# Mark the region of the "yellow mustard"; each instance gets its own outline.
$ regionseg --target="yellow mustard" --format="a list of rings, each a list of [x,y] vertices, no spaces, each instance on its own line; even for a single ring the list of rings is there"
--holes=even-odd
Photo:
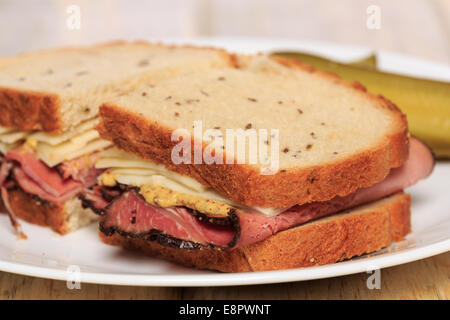
[[[23,150],[26,152],[35,152],[38,144],[37,140],[32,137],[28,137],[23,145]]]
[[[203,198],[198,196],[177,192],[161,186],[150,184],[140,186],[140,193],[148,203],[162,207],[184,206],[208,215],[212,217],[227,217],[229,211],[233,209],[233,207],[224,203],[215,200]]]
[[[103,173],[101,177],[101,181],[104,186],[112,187],[116,185],[116,181],[118,177],[118,175],[116,174],[114,174],[108,171],[107,171]]]

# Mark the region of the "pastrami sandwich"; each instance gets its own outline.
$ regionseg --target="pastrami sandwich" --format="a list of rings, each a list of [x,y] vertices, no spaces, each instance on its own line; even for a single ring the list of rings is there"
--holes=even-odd
[[[163,80],[189,71],[213,68],[234,67],[234,61],[232,56],[221,50],[199,48],[166,46],[141,42],[131,43],[118,42],[88,47],[56,49],[0,59],[0,183],[3,202],[14,226],[19,227],[16,217],[36,224],[49,226],[56,232],[64,234],[92,222],[98,217],[81,202],[97,181],[97,177],[103,170],[92,167],[100,151],[109,147],[112,143],[100,138],[94,127],[98,123],[97,114],[100,103],[134,90],[141,85],[152,86]]]
[[[318,72],[308,66],[289,60],[258,55],[237,57],[238,68],[212,69],[187,73],[129,93],[102,105],[98,130],[102,138],[112,142],[115,147],[100,153],[96,168],[104,171],[85,204],[101,215],[100,234],[104,242],[131,248],[138,248],[151,255],[192,267],[230,272],[273,270],[332,263],[378,250],[402,239],[410,230],[410,197],[402,191],[432,173],[433,156],[425,145],[408,134],[406,118],[396,106],[383,97],[371,95],[359,84],[349,84],[332,75]],[[246,144],[241,148],[235,143],[240,139],[229,132],[243,134]]]

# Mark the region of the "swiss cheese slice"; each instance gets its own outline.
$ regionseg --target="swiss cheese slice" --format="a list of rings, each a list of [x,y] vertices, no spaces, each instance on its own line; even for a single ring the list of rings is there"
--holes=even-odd
[[[93,130],[95,126],[98,122],[97,118],[90,120],[86,121],[77,126],[72,130],[64,133],[58,134],[51,134],[43,132],[37,132],[30,135],[34,139],[39,142],[43,142],[53,146],[55,146],[67,141],[79,135]]]
[[[161,174],[169,179],[177,182],[195,191],[203,191],[207,188],[194,179],[190,177],[171,171],[167,170],[163,165],[159,165],[149,161],[140,158],[134,155],[121,151],[116,148],[111,148],[101,153],[101,159],[95,163],[95,168],[107,168],[109,172],[113,172],[118,169],[134,169],[137,174],[123,173],[120,175],[127,175],[136,179],[136,181],[143,181],[142,175],[146,176],[155,174]]]
[[[4,133],[0,135],[0,142],[2,142],[8,144],[13,144],[19,142],[17,141],[23,140],[29,135],[30,131],[17,131],[15,132],[10,132]]]
[[[21,145],[20,144],[20,143],[9,144],[1,142],[0,143],[0,153],[4,155],[9,151],[14,149]]]
[[[167,188],[175,192],[218,201],[237,208],[241,208],[246,211],[267,216],[274,216],[286,210],[288,208],[275,208],[247,207],[236,203],[213,190],[207,188],[194,179],[171,171],[162,166],[140,158],[132,154],[124,152],[114,147],[103,151],[101,154],[101,159],[95,164],[96,168],[109,169],[99,179],[103,180],[105,185],[111,185],[111,182],[116,183],[133,186],[155,185]]]
[[[105,140],[97,138],[89,141],[83,140],[84,143],[69,141],[57,146],[52,146],[48,144],[44,143],[39,143],[36,149],[36,152],[39,158],[50,167],[56,166],[58,164],[66,160],[71,160],[90,153],[101,150],[110,146],[112,142]]]
[[[29,146],[36,152],[38,158],[51,167],[55,166],[66,160],[71,160],[90,153],[101,150],[110,146],[110,142],[99,138],[99,134],[94,128],[98,121],[98,117],[84,122],[80,124],[71,130],[60,134],[51,134],[43,132],[29,131],[20,131],[4,127],[0,127],[0,152],[4,154],[13,149],[18,147],[24,143]]]

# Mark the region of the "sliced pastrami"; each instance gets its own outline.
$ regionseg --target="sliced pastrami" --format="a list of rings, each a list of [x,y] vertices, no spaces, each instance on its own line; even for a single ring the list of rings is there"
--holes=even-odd
[[[200,222],[194,213],[183,207],[161,208],[150,205],[134,190],[128,191],[114,201],[107,207],[101,226],[102,231],[106,234],[117,232],[127,235],[144,235],[152,233],[155,229],[171,237],[202,244],[211,244],[232,247],[242,247],[265,239],[279,232],[305,223],[314,219],[329,215],[363,204],[380,199],[410,186],[431,173],[434,165],[434,159],[428,148],[417,139],[411,138],[410,158],[401,168],[392,169],[386,180],[368,188],[361,189],[350,195],[343,197],[336,197],[330,201],[312,203],[293,207],[274,217],[268,217],[261,215],[237,210],[233,214],[234,222],[219,226],[209,223]]]
[[[8,152],[5,157],[1,157],[0,165],[0,181],[1,195],[13,227],[21,237],[25,237],[23,233],[20,229],[20,225],[12,209],[8,196],[8,190],[11,188],[18,188],[39,202],[50,205],[62,203],[74,198],[82,191],[91,187],[97,181],[97,177],[102,171],[88,166],[89,161],[77,159],[71,162],[67,162],[63,164],[62,168],[51,168],[37,158],[34,153],[26,151],[22,146]]]
[[[19,176],[23,177],[26,176],[36,184],[50,196],[56,197],[60,197],[75,190],[79,190],[83,187],[82,183],[71,179],[67,179],[63,180],[55,168],[50,168],[37,158],[34,153],[25,151],[22,146],[7,153],[6,160],[15,161],[20,164],[20,169],[24,174]],[[19,185],[28,192],[21,182],[21,178],[17,178]]]
[[[37,158],[34,153],[26,151],[22,146],[7,153],[6,158],[3,162],[9,165],[9,170],[11,170],[11,164],[13,164],[13,177],[17,184],[27,193],[49,202],[56,203],[62,203],[74,197],[86,189],[87,197],[91,196],[88,189],[97,182],[97,177],[104,171],[97,169],[92,166],[94,162],[98,157],[98,153],[91,155],[64,162],[57,167],[51,168]],[[5,170],[0,171],[0,178],[6,169],[4,165]]]
[[[135,235],[144,235],[156,230],[175,238],[202,244],[212,244],[220,246],[225,246],[233,240],[235,233],[233,229],[228,227],[217,226],[199,221],[193,216],[189,210],[183,207],[161,208],[149,204],[134,190],[130,190],[123,193],[119,198],[114,200],[105,210],[105,215],[101,222],[101,229],[106,234],[111,234],[119,230],[123,233]]]
[[[81,200],[84,208],[89,208],[99,215],[103,215],[105,209],[114,198],[119,196],[123,192],[115,188],[111,188],[97,185],[93,187],[83,189],[79,195],[79,197]]]
[[[14,178],[19,186],[27,193],[35,196],[46,201],[54,203],[62,203],[73,198],[82,190],[83,186],[79,183],[76,184],[76,188],[71,189],[62,194],[55,196],[49,193],[40,186],[42,185],[37,183],[28,177],[21,168],[15,167],[13,170],[13,174]]]

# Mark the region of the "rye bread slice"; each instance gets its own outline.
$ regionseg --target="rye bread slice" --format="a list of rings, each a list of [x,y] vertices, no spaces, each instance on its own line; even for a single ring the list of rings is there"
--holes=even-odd
[[[145,87],[104,104],[100,109],[101,122],[98,129],[103,138],[113,141],[117,147],[163,165],[172,170],[186,174],[211,187],[232,200],[245,205],[267,207],[284,207],[316,201],[325,201],[337,196],[347,195],[359,188],[370,186],[384,179],[391,168],[401,166],[408,156],[408,134],[406,118],[397,107],[385,98],[368,94],[361,85],[346,83],[336,76],[316,71],[312,68],[292,60],[257,55],[237,58],[239,68],[210,69],[200,72],[193,72],[163,81],[152,87]],[[182,128],[188,130],[193,138],[193,123],[197,120],[202,120],[203,130],[215,128],[225,134],[225,129],[279,129],[279,170],[274,175],[261,175],[261,165],[247,164],[174,164],[171,158],[171,151],[178,141],[171,141],[171,134],[176,129]]]
[[[24,130],[33,129],[54,132],[65,131],[83,121],[96,116],[99,106],[103,102],[131,91],[143,84],[150,85],[155,84],[162,79],[166,79],[187,71],[234,66],[234,57],[222,50],[206,48],[179,47],[141,42],[114,42],[105,44],[83,47],[63,48],[24,54],[14,57],[0,59],[0,125]]]

